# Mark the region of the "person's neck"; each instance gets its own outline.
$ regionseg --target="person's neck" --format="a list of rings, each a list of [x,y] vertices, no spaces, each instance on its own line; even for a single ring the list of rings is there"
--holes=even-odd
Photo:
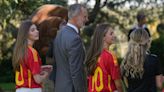
[[[110,45],[106,43],[104,43],[103,48],[103,49],[107,49],[108,50]]]
[[[28,40],[28,45],[32,47],[33,47],[34,41]]]
[[[143,24],[138,24],[138,27],[143,27]]]

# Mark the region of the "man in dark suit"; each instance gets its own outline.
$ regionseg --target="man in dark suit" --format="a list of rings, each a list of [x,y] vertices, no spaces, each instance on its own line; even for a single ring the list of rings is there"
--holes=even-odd
[[[84,26],[84,25],[88,20],[88,16],[86,8],[80,4],[74,4],[70,6],[68,10],[68,21],[67,25],[62,27],[59,31],[54,41],[54,52],[56,64],[56,69],[55,88],[55,92],[85,92],[87,91],[86,78],[84,68],[84,63],[85,53],[84,48],[80,34],[79,36],[80,31],[79,29]]]
[[[151,37],[149,30],[146,25],[146,16],[144,12],[145,11],[139,11],[137,14],[136,18],[138,23],[139,24],[134,27],[135,28],[130,29],[129,33],[128,34],[128,40],[129,42],[131,32],[134,31],[139,28],[143,28],[144,30],[148,32],[149,37]]]

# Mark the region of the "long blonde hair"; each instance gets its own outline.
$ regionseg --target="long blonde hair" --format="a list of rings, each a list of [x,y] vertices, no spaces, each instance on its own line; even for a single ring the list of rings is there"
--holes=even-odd
[[[150,46],[150,38],[147,32],[143,29],[137,29],[133,31],[130,36],[130,40],[128,46],[128,50],[121,64],[121,68],[122,74],[123,74],[127,77],[130,76],[132,78],[142,78],[144,71],[144,67],[143,69],[145,58],[146,58],[146,54]]]
[[[24,61],[27,56],[27,52],[28,44],[27,40],[28,36],[28,33],[32,24],[33,23],[29,20],[26,20],[22,22],[18,31],[18,33],[15,46],[14,48],[12,60],[13,69],[16,71],[16,70],[19,71],[20,69],[20,63]]]

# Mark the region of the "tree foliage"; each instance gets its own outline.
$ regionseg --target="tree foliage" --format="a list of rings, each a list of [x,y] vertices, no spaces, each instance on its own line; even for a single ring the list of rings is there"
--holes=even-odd
[[[88,8],[90,12],[89,13],[89,20],[88,25],[84,30],[84,40],[87,44],[85,45],[89,45],[90,41],[90,37],[93,34],[96,24],[103,22],[107,22],[114,26],[116,34],[117,39],[118,39],[114,48],[118,53],[116,54],[120,57],[123,57],[126,51],[125,49],[127,45],[127,34],[130,28],[137,24],[136,16],[138,11],[145,11],[145,12],[147,16],[147,20],[148,28],[150,29],[151,33],[153,39],[155,39],[159,36],[157,36],[156,27],[161,21],[163,18],[159,16],[163,16],[164,14],[164,1],[162,0],[146,0],[148,1],[142,0],[95,0],[95,4],[94,4],[93,8]],[[90,0],[86,0],[88,1],[83,3],[86,5],[88,5],[89,1],[92,1]]]

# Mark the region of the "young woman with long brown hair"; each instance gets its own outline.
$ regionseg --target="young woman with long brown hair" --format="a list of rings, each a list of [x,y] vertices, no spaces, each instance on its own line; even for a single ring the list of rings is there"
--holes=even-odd
[[[93,35],[93,38],[91,42],[91,45],[88,51],[85,61],[87,69],[88,77],[88,91],[91,92],[113,92],[117,90],[119,92],[123,92],[121,83],[121,79],[119,69],[119,64],[118,66],[117,60],[114,54],[111,53],[111,51],[109,51],[109,47],[112,43],[113,44],[115,36],[114,35],[113,28],[108,24],[103,23],[105,24],[100,24],[97,26]]]
[[[17,37],[16,42],[13,53],[13,62],[12,62],[15,73],[16,91],[17,92],[41,92],[41,84],[46,77],[48,77],[49,73],[52,69],[52,66],[49,65],[42,67],[41,60],[37,52],[33,47],[35,41],[39,39],[39,31],[38,31],[36,26],[29,20],[26,20],[22,22],[18,31],[18,33]],[[47,68],[50,70],[46,70],[45,72],[45,68]]]

